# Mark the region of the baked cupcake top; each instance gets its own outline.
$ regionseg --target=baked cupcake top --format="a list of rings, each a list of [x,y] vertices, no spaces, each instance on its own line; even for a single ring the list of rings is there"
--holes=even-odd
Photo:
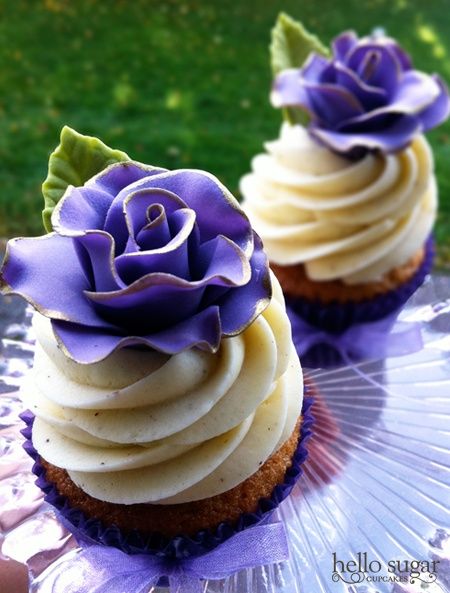
[[[422,246],[430,233],[436,217],[437,193],[432,154],[422,133],[447,119],[449,111],[448,93],[441,78],[414,70],[409,57],[394,40],[379,33],[360,39],[352,32],[343,33],[333,41],[331,52],[286,15],[281,15],[273,32],[272,59],[275,77],[271,98],[274,106],[283,108],[285,120],[278,139],[265,145],[266,153],[257,156],[252,163],[252,172],[240,181],[245,210],[264,241],[271,261],[284,266],[303,264],[309,277],[314,280],[341,280],[348,285],[379,280],[386,273],[409,260]],[[301,68],[293,67],[296,60],[305,61]]]

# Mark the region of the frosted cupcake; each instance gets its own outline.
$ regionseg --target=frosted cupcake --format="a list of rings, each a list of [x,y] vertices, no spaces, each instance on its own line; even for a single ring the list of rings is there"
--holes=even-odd
[[[299,475],[305,452],[301,443],[303,386],[301,367],[292,344],[282,293],[275,278],[271,281],[267,260],[260,241],[233,196],[209,173],[192,170],[169,171],[135,162],[92,138],[84,137],[65,127],[58,150],[51,156],[49,177],[43,187],[47,197],[45,220],[54,230],[44,237],[11,240],[1,274],[4,291],[20,294],[38,310],[33,321],[37,339],[35,363],[23,390],[25,404],[31,411],[28,447],[37,459],[41,485],[50,500],[81,534],[129,552],[144,551],[180,556],[212,548],[235,532],[258,522],[286,496]],[[79,186],[62,187],[88,169],[89,179],[78,178]],[[86,162],[98,166],[102,170],[92,177]],[[82,155],[84,169],[79,168],[76,155]]]
[[[448,92],[438,75],[429,76],[413,69],[410,58],[393,40],[381,34],[360,39],[352,32],[342,34],[333,41],[331,54],[298,24],[282,14],[273,33],[272,56],[276,76],[271,98],[275,107],[283,107],[286,118],[278,139],[265,144],[266,152],[253,158],[252,171],[241,180],[243,206],[264,242],[273,268],[291,305],[308,322],[332,332],[341,332],[353,323],[379,319],[398,309],[421,284],[431,265],[432,255],[431,234],[437,211],[437,190],[431,150],[422,133],[446,120],[449,112]]]

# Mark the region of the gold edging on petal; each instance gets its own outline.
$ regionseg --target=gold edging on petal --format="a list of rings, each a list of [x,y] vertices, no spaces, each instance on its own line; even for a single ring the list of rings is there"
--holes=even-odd
[[[271,301],[272,297],[272,285],[270,275],[270,269],[268,263],[266,259],[265,271],[263,281],[262,283],[264,288],[267,290],[267,296],[260,299],[256,302],[253,314],[250,319],[239,328],[232,332],[226,333],[223,332],[223,337],[233,337],[242,333],[264,312],[269,305]]]
[[[81,187],[89,187],[94,184],[111,170],[114,168],[123,167],[128,167],[131,165],[137,166],[140,169],[144,171],[149,171],[160,170],[161,172],[152,177],[156,177],[163,173],[170,171],[165,168],[152,165],[148,165],[134,160],[129,160],[127,161],[122,161],[110,164],[104,169],[96,174],[87,181]]]
[[[67,358],[80,365],[86,365],[95,364],[107,359],[110,356],[120,349],[126,347],[136,345],[144,345],[151,350],[172,356],[178,353],[178,352],[173,353],[158,349],[152,346],[148,343],[148,339],[144,336],[125,336],[121,338],[110,352],[106,355],[87,362],[76,359],[70,352],[51,324],[52,332],[59,348]],[[217,344],[210,345],[209,342],[203,340],[196,343],[186,350],[197,348],[214,354],[219,351],[221,344],[221,339],[219,339]],[[217,335],[223,336],[220,330]]]

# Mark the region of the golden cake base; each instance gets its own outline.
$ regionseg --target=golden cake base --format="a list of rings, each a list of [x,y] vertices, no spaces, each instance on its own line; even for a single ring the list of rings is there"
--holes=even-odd
[[[256,511],[260,499],[270,497],[275,487],[284,482],[285,473],[292,463],[292,458],[298,445],[301,422],[300,418],[290,438],[251,476],[243,482],[230,490],[218,495],[203,500],[171,505],[137,504],[128,505],[105,502],[91,497],[74,484],[65,470],[52,465],[41,458],[41,462],[46,471],[46,480],[55,484],[59,493],[66,497],[71,507],[79,509],[88,517],[96,518],[106,526],[115,525],[125,532],[136,530],[145,534],[157,532],[171,538],[180,534],[193,535],[204,529],[214,529],[223,522],[235,523],[243,513],[252,513]]]
[[[300,297],[310,301],[317,301],[327,304],[332,302],[343,303],[353,302],[358,303],[392,291],[409,281],[421,266],[425,256],[425,249],[423,246],[409,261],[385,274],[379,281],[346,286],[341,280],[327,281],[315,281],[308,278],[304,265],[300,264],[293,266],[280,266],[271,262],[271,268],[277,277],[285,295],[293,298]]]

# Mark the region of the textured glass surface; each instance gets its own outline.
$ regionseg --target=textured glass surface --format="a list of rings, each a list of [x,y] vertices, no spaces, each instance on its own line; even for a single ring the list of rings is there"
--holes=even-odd
[[[317,420],[304,477],[277,512],[287,527],[292,559],[287,563],[244,571],[221,581],[204,583],[204,593],[395,593],[450,593],[450,278],[435,277],[428,280],[410,301],[400,317],[405,321],[422,324],[424,343],[422,350],[405,356],[367,362],[332,370],[314,370],[307,373],[319,391],[314,409]],[[0,364],[0,557],[10,557],[29,565],[33,593],[52,593],[54,579],[76,557],[76,543],[58,521],[53,511],[44,503],[30,471],[31,462],[22,450],[18,414],[23,408],[18,392],[22,377],[32,363],[33,341],[29,328],[30,312],[19,299],[8,297],[0,300],[0,332],[3,337]],[[411,577],[411,565],[405,573],[405,560],[436,562],[436,572],[419,571]],[[377,577],[397,578],[397,582],[373,579]]]

